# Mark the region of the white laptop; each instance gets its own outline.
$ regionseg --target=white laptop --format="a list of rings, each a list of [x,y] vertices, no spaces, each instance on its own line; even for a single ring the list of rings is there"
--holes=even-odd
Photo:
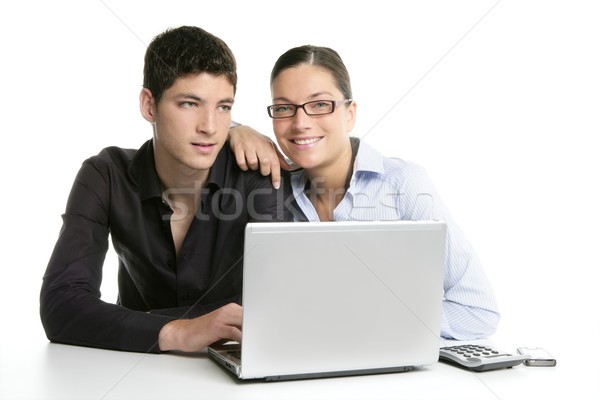
[[[438,362],[446,233],[446,223],[433,221],[362,221],[358,222],[300,222],[250,223],[246,226],[242,298],[243,318],[241,345],[234,342],[207,348],[211,357],[241,379],[282,380],[406,371]]]

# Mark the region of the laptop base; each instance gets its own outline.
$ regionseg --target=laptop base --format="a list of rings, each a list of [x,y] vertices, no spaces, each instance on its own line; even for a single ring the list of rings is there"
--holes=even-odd
[[[394,373],[411,371],[415,368],[411,366],[406,366],[402,367],[396,367],[354,370],[310,373],[284,375],[268,376],[250,379],[256,381],[265,381],[270,382],[294,380],[311,379],[337,377],[342,377],[371,374],[375,374]],[[212,346],[208,348],[208,353],[211,359],[239,378],[241,373],[241,366],[236,358],[229,355],[229,353],[234,353],[239,352],[240,344],[227,344],[223,345]]]
[[[413,370],[413,367],[392,367],[390,368],[367,369],[363,370],[337,371],[333,372],[312,373],[304,374],[287,375],[279,376],[268,376],[263,379],[268,382],[281,381],[305,379],[327,378],[336,377],[346,377],[350,376],[379,374],[405,372]]]

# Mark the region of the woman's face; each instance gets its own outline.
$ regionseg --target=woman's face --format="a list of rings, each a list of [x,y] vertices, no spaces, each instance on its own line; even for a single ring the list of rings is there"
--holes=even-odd
[[[281,119],[273,119],[273,128],[278,143],[283,152],[299,166],[307,170],[327,167],[339,160],[349,150],[349,134],[354,127],[356,106],[354,102],[349,105],[344,103],[344,96],[336,85],[332,75],[324,68],[306,64],[283,70],[272,83],[271,87],[273,104],[290,104],[301,105],[305,103],[320,100],[342,101],[335,107],[334,113],[322,115],[307,115],[303,108],[298,108],[295,116]]]

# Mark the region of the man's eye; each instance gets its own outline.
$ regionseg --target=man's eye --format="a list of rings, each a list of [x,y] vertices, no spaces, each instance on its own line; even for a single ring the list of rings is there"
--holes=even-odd
[[[219,111],[224,112],[230,112],[232,108],[232,106],[230,105],[220,105],[219,107]]]
[[[197,105],[193,102],[181,102],[180,105],[180,107],[188,109],[190,109],[196,106]]]

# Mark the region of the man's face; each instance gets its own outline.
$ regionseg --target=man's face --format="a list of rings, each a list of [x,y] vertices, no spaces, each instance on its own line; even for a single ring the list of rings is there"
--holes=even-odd
[[[155,110],[154,128],[154,142],[156,162],[171,173],[182,173],[186,175],[192,175],[197,172],[207,172],[212,166],[227,137],[231,119],[231,110],[234,100],[234,91],[233,86],[225,76],[217,76],[207,73],[201,73],[196,75],[188,75],[177,79],[174,85],[164,92]]]

